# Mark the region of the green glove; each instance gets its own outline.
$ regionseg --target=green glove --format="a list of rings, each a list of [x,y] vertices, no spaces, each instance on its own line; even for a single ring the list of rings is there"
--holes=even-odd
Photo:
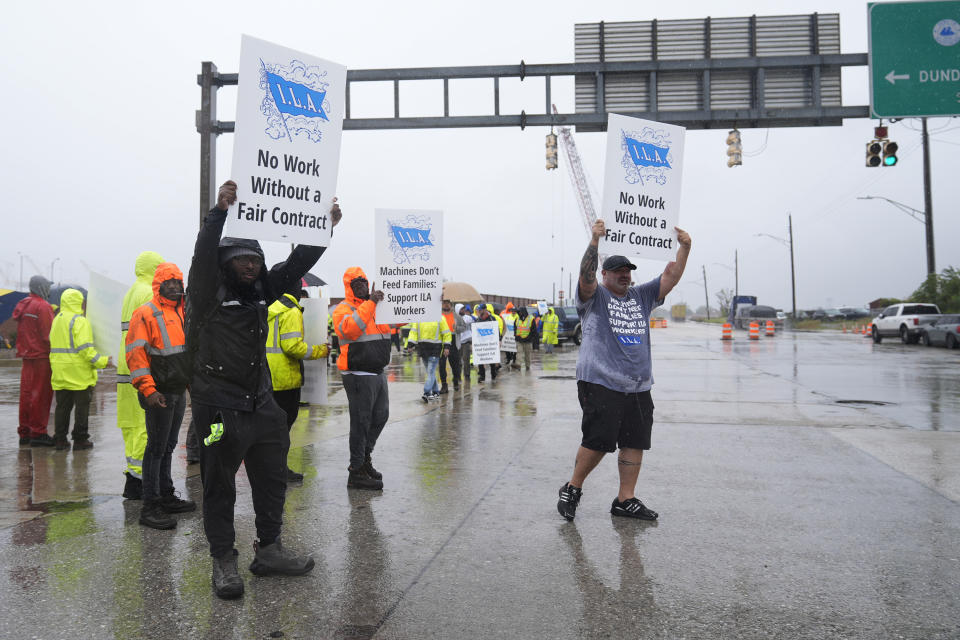
[[[223,437],[224,427],[223,422],[210,425],[211,433],[203,441],[204,445],[209,446],[218,441]]]

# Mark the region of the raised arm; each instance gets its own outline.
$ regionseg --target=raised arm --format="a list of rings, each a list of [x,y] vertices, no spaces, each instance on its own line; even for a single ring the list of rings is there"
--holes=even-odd
[[[685,268],[691,245],[691,239],[688,233],[676,226],[675,228],[678,234],[677,240],[679,245],[675,261],[669,263],[665,269],[660,279],[659,300],[663,300],[678,283],[681,278]]]
[[[597,287],[597,281],[596,274],[598,266],[598,250],[599,240],[606,233],[604,220],[598,219],[593,225],[591,231],[592,236],[590,241],[581,261],[578,283],[578,296],[581,301],[592,299]]]
[[[218,257],[218,248],[229,206],[236,200],[236,183],[228,179],[219,189],[217,202],[204,219],[197,237],[188,277],[187,301],[191,306],[191,313],[196,317],[204,317],[215,301],[218,283],[219,266]]]

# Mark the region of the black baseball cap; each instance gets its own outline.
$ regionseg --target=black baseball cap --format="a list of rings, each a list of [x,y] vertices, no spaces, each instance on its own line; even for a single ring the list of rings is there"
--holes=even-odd
[[[624,267],[628,267],[632,270],[638,268],[625,257],[621,255],[614,255],[606,258],[602,265],[602,269],[610,271],[619,269]]]

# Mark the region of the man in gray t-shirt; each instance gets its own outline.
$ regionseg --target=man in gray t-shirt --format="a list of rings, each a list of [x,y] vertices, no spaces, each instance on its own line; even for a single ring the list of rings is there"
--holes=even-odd
[[[691,244],[690,235],[676,227],[678,248],[675,262],[669,263],[660,276],[640,286],[631,286],[634,265],[624,256],[609,256],[602,265],[602,284],[598,285],[596,278],[599,239],[607,234],[603,220],[598,220],[592,227],[592,238],[582,259],[576,299],[583,335],[577,364],[578,396],[583,412],[581,428],[583,436],[576,458],[573,476],[559,491],[558,512],[568,520],[573,520],[582,492],[583,483],[605,454],[618,450],[619,491],[610,509],[613,515],[650,520],[657,520],[658,514],[648,508],[634,495],[644,450],[649,450],[654,408],[650,392],[653,382],[650,353],[649,315],[678,283],[684,271]]]

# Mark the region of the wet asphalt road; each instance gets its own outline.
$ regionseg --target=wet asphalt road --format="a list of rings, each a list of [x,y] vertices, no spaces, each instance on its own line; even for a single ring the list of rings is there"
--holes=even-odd
[[[123,455],[109,373],[98,390],[90,425],[96,448],[78,453],[16,447],[18,364],[0,361],[0,638],[957,638],[960,631],[960,353],[838,334],[786,334],[749,343],[740,331],[732,344],[719,341],[719,328],[689,324],[654,330],[654,447],[645,460],[637,494],[662,516],[657,524],[615,519],[607,511],[616,491],[616,464],[608,457],[589,478],[576,520],[567,524],[555,511],[557,489],[569,476],[580,433],[572,348],[553,356],[537,354],[533,371],[507,373],[494,384],[473,384],[427,407],[419,402],[422,365],[396,355],[390,369],[391,417],[373,458],[387,485],[383,494],[346,490],[346,404],[334,374],[329,406],[304,408],[294,428],[290,464],[308,477],[287,491],[285,545],[311,551],[318,563],[313,573],[301,578],[255,578],[247,571],[255,529],[245,475],[238,475],[237,542],[247,593],[241,601],[223,602],[211,594],[209,561],[199,513],[181,515],[173,533],[138,526],[139,503],[121,499]],[[199,501],[197,469],[185,465],[181,446],[174,463],[174,479],[184,492]]]

